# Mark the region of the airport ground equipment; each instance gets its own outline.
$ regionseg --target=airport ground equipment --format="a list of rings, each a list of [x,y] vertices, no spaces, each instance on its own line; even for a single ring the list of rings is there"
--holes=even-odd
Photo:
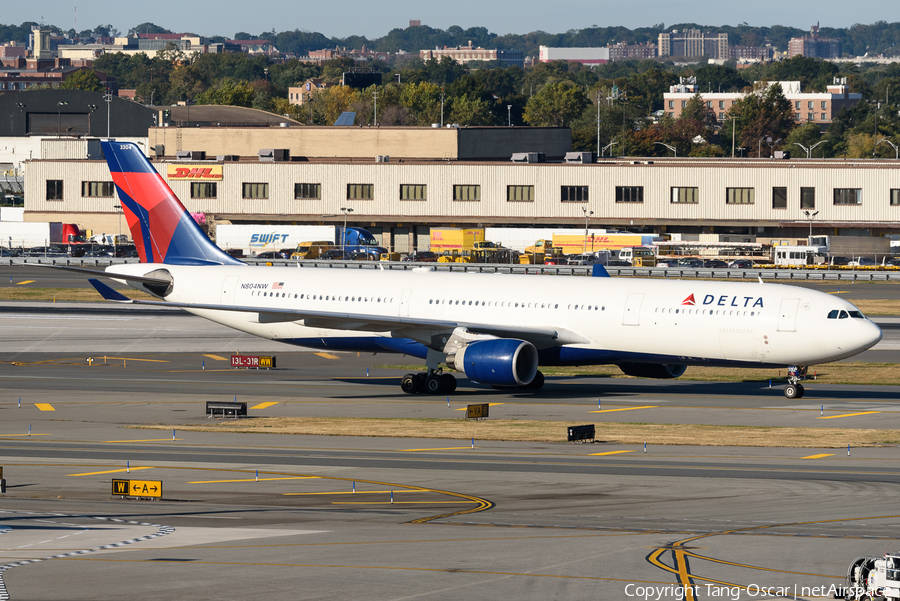
[[[859,556],[850,563],[846,577],[843,593],[843,598],[848,601],[893,601],[900,600],[900,553],[886,553],[883,557],[867,556]]]

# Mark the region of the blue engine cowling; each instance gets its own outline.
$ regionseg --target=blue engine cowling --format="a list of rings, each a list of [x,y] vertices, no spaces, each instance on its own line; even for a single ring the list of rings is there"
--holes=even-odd
[[[622,363],[618,365],[622,372],[629,376],[638,377],[664,379],[670,379],[677,378],[684,374],[687,366],[683,365],[669,364]]]
[[[528,385],[536,375],[538,367],[538,354],[536,348],[529,342],[516,339],[497,339],[477,342],[467,345],[453,357],[452,364],[453,368],[464,372],[467,377],[474,381],[494,386],[507,386],[512,387]]]

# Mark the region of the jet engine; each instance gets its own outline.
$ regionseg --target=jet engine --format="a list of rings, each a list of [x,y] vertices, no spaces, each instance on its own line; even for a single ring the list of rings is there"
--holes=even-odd
[[[631,363],[623,363],[618,365],[622,372],[629,376],[662,379],[670,379],[677,378],[684,374],[687,366],[674,364],[653,364]]]
[[[516,339],[496,339],[470,343],[452,356],[448,357],[448,366],[464,372],[469,379],[493,386],[510,387],[527,386],[535,378],[538,367],[538,354],[536,348],[529,342]]]

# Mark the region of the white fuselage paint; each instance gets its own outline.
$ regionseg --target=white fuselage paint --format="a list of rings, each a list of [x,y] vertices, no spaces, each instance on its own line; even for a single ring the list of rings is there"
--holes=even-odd
[[[568,276],[449,273],[426,270],[400,270],[224,266],[187,266],[152,264],[114,265],[107,271],[141,275],[163,268],[172,274],[175,283],[166,301],[296,309],[334,312],[336,318],[345,313],[463,321],[482,324],[558,328],[570,331],[589,341],[569,347],[682,358],[685,363],[701,363],[706,360],[785,365],[811,365],[842,359],[866,350],[881,340],[881,330],[867,318],[827,319],[830,310],[856,311],[853,305],[833,295],[791,286],[759,283],[576,277]],[[247,333],[274,340],[316,339],[381,336],[392,337],[391,332],[318,329],[305,326],[302,319],[294,322],[258,323],[257,313],[190,309],[192,313]],[[393,337],[405,337],[402,330],[394,332]]]

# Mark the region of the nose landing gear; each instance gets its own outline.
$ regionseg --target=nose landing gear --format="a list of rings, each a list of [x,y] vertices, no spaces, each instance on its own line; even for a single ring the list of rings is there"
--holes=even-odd
[[[785,387],[783,392],[785,397],[789,399],[798,399],[803,397],[805,391],[803,386],[799,383],[805,376],[807,372],[807,367],[790,366],[788,369],[788,383]]]

